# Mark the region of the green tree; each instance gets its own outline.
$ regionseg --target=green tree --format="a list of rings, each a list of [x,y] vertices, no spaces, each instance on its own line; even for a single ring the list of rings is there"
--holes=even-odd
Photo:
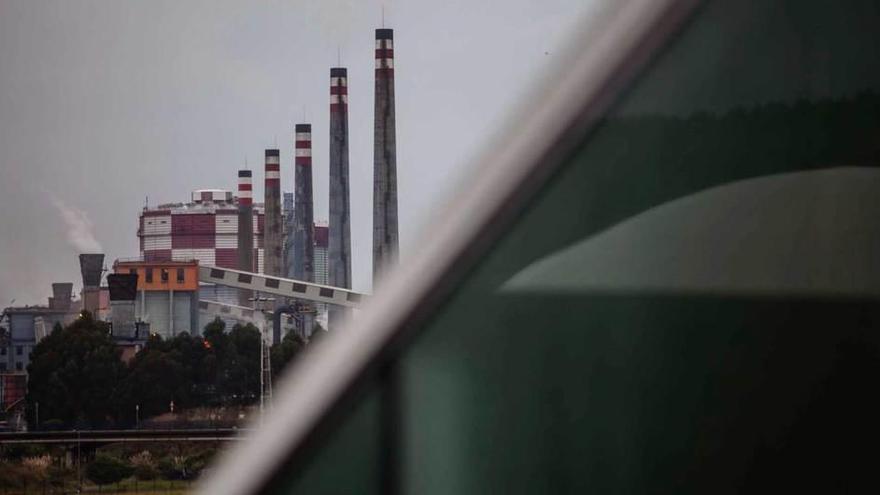
[[[259,330],[253,324],[241,325],[237,323],[227,335],[223,345],[216,349],[219,362],[220,387],[219,391],[226,401],[239,404],[247,404],[255,402],[259,396],[260,370],[260,352],[261,338]]]
[[[86,473],[87,478],[96,484],[101,485],[115,483],[129,477],[133,474],[133,467],[126,462],[118,458],[100,452],[90,464],[86,468]]]
[[[116,418],[119,405],[117,393],[118,386],[125,374],[125,368],[120,358],[120,352],[111,340],[108,324],[93,319],[89,312],[84,312],[72,324],[65,328],[58,326],[34,348],[28,368],[29,378],[27,401],[29,410],[28,419],[33,422],[35,406],[39,402],[40,418],[99,425]]]
[[[270,351],[271,359],[272,373],[273,377],[278,375],[306,348],[307,342],[298,335],[293,332],[289,332],[284,337],[281,342],[272,346]]]

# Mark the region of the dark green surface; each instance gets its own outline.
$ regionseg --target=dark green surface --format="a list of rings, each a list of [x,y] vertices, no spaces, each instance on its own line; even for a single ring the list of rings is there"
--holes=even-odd
[[[484,301],[460,301],[436,325],[453,332],[428,334],[404,359],[407,392],[406,425],[407,493],[455,493],[698,492],[732,492],[737,486],[753,490],[771,486],[785,487],[790,475],[792,486],[814,485],[827,488],[861,482],[871,473],[863,454],[878,438],[874,418],[880,412],[871,394],[879,372],[880,306],[875,302],[787,301],[733,298],[638,296],[522,296],[497,296]]]
[[[381,404],[377,385],[371,381],[362,397],[343,410],[337,411],[333,429],[320,439],[320,448],[313,449],[295,463],[284,467],[280,473],[271,493],[293,493],[330,495],[339,494],[382,494],[380,472],[380,420]]]

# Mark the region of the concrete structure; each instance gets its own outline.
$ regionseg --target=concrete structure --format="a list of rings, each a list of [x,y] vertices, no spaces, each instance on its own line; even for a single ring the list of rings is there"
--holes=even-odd
[[[294,194],[291,192],[282,192],[282,213],[284,221],[283,228],[284,235],[282,268],[284,273],[289,277],[293,274],[294,256],[294,229],[293,225],[294,217]]]
[[[396,152],[393,29],[377,29],[375,44],[374,167],[373,216],[373,278],[374,288],[383,271],[396,263],[399,246]]]
[[[67,325],[75,318],[74,314],[64,310],[55,309],[44,306],[26,306],[22,307],[9,307],[4,309],[1,318],[5,335],[0,346],[0,372],[9,370],[26,371],[30,360],[30,355],[33,349],[40,340],[49,334],[56,324]]]
[[[83,286],[82,293],[83,309],[89,312],[97,318],[97,314],[100,306],[100,285],[103,273],[103,268],[104,254],[80,254],[79,257]]]
[[[345,289],[351,288],[350,192],[349,183],[348,114],[347,68],[330,68],[330,90],[329,199],[329,232],[328,267],[329,285]],[[331,308],[329,325],[333,326],[335,321],[344,316],[344,310],[339,308]]]
[[[328,260],[328,251],[329,229],[326,223],[315,223],[313,228],[314,230],[314,282],[318,284],[329,285]]]
[[[259,271],[254,262],[255,246],[254,238],[255,234],[253,216],[254,218],[252,194],[252,172],[248,170],[238,170],[237,245],[237,261],[234,266],[239,269],[249,271]],[[251,299],[254,295],[246,291],[238,291],[238,303],[242,306],[252,306]],[[215,266],[224,266],[220,263]]]
[[[110,299],[112,333],[114,340],[125,340],[129,341],[144,340],[148,337],[147,324],[142,325],[136,317],[136,301],[138,293],[137,289],[138,273],[115,273],[107,275],[107,281]]]
[[[184,203],[171,203],[145,208],[140,212],[138,233],[141,257],[145,260],[163,261],[176,260],[197,260],[203,264],[233,268],[238,268],[239,207],[242,202],[249,202],[251,197],[236,199],[230,191],[210,189],[193,191],[191,201]],[[258,272],[262,270],[262,241],[263,221],[262,204],[252,204],[252,217],[245,217],[245,224],[249,218],[251,228],[246,230],[252,237],[251,244],[256,256],[253,264]]]
[[[287,273],[286,277],[314,283],[314,234],[312,158],[311,133],[311,124],[296,124],[295,129],[295,185],[293,231],[293,273]]]
[[[199,303],[199,264],[198,260],[174,261],[138,260],[117,260],[112,267],[116,274],[137,274],[136,292],[136,301],[134,305],[134,320],[149,324],[149,332],[168,338],[183,332],[197,335],[202,332],[198,316]]]
[[[282,234],[281,199],[280,182],[280,153],[278,149],[265,149],[265,206],[264,249],[265,257],[263,273],[276,276],[282,275],[282,245],[283,241]]]
[[[55,309],[67,311],[71,308],[72,300],[73,283],[53,283],[52,286],[53,296],[49,298],[49,307]]]
[[[5,308],[0,316],[0,372],[11,371],[25,372],[29,363],[29,358],[34,346],[51,333],[56,324],[67,325],[73,321],[81,309],[81,301],[71,301],[73,283],[52,283],[53,296],[48,298],[48,305],[13,307]],[[98,300],[97,316],[103,316],[101,300],[102,289],[97,288]],[[94,278],[90,278],[89,282],[94,284]]]

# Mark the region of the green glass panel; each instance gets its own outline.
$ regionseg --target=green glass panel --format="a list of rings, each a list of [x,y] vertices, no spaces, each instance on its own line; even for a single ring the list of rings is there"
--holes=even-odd
[[[290,463],[279,472],[272,493],[295,494],[382,494],[381,475],[381,440],[382,408],[379,385],[373,380],[360,397],[333,412],[329,431],[317,444],[316,448],[310,450]]]
[[[875,61],[880,5],[872,1],[724,1],[709,2],[555,177],[403,356],[403,485],[406,493],[552,493],[737,492],[853,489],[871,481],[871,455],[864,455],[880,438],[876,419],[880,412],[870,395],[880,371],[880,230],[874,226],[880,214],[880,65]]]

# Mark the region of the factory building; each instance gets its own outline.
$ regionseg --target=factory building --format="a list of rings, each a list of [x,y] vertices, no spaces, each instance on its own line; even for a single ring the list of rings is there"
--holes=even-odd
[[[200,287],[198,279],[198,268],[199,264],[198,260],[177,261],[141,260],[122,260],[114,262],[113,271],[117,274],[137,274],[137,287],[133,310],[135,321],[146,323],[149,327],[149,332],[168,338],[184,332],[196,335],[201,333],[198,304]],[[119,329],[119,338],[143,338],[143,335],[135,335],[132,331]],[[118,334],[115,327],[114,334]]]
[[[30,355],[36,345],[51,332],[56,324],[67,325],[71,323],[81,308],[81,301],[72,301],[73,283],[52,283],[53,296],[48,298],[48,304],[5,308],[0,316],[0,366],[0,372],[12,371],[17,372],[25,372],[30,361]]]
[[[202,264],[237,269],[238,265],[238,198],[234,197],[231,191],[210,189],[193,191],[190,203],[163,204],[153,208],[147,207],[140,212],[138,233],[141,257],[145,260],[165,261],[176,260],[184,261],[197,260]],[[263,273],[263,204],[253,203],[253,245],[257,271]]]

